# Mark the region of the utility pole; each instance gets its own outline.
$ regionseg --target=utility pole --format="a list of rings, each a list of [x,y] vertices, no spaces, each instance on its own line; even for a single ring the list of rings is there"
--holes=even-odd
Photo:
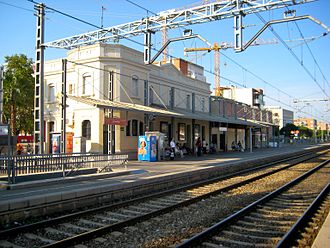
[[[34,6],[37,13],[37,19],[36,42],[36,51],[35,74],[35,89],[34,112],[34,154],[44,154],[44,139],[45,135],[44,114],[44,48],[44,26],[45,4],[38,4]]]
[[[0,123],[3,123],[3,85],[4,71],[4,67],[2,66],[0,66]]]
[[[62,59],[62,89],[61,96],[62,94],[61,101],[61,125],[61,141],[60,152],[64,154],[66,153],[66,101],[67,97],[66,93],[67,75],[67,61],[66,59]]]

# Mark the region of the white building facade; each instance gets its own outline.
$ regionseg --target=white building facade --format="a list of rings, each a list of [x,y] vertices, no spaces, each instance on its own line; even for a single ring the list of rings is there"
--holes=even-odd
[[[121,45],[113,45],[97,44],[72,50],[68,53],[67,74],[67,113],[66,118],[67,150],[75,152],[109,152],[109,127],[104,124],[106,119],[121,121],[121,125],[115,125],[115,153],[134,153],[136,149],[138,136],[143,134],[147,130],[158,130],[166,133],[168,139],[175,139],[182,143],[188,143],[192,148],[195,137],[190,137],[194,126],[194,135],[209,139],[208,121],[196,119],[193,124],[191,117],[186,118],[184,114],[171,115],[170,109],[196,115],[209,112],[209,103],[210,85],[205,80],[202,67],[185,62],[185,66],[177,68],[174,64],[154,65],[143,65],[143,53]],[[62,60],[46,61],[45,68],[45,86],[46,152],[52,152],[52,138],[61,132],[61,108]],[[131,110],[127,107],[114,108],[111,119],[108,115],[109,109],[83,102],[84,99],[111,100],[115,103],[126,103],[136,106],[150,106],[151,108],[144,112],[138,109]],[[157,109],[165,109],[164,113]],[[181,134],[177,133],[180,126]],[[147,120],[145,112],[149,114]]]
[[[293,124],[294,122],[294,112],[283,108],[279,106],[266,106],[265,108],[273,113],[273,120],[275,124],[279,126],[279,130],[280,129],[284,127],[288,124]]]
[[[138,137],[148,131],[158,131],[164,133],[168,142],[172,139],[194,150],[194,145],[197,138],[205,139],[207,143],[214,142],[218,145],[218,150],[228,151],[232,141],[243,143],[245,148],[250,145],[247,136],[249,128],[258,126],[257,121],[272,123],[271,113],[254,109],[247,110],[247,106],[244,107],[232,100],[210,98],[210,84],[206,82],[203,67],[191,63],[180,59],[173,60],[169,63],[162,63],[147,65],[143,64],[143,53],[119,44],[94,44],[69,51],[67,56],[66,89],[67,95],[66,120],[66,152],[127,153],[136,158]],[[62,59],[45,62],[45,151],[50,153],[54,152],[54,139],[60,135],[62,129],[61,120]],[[268,137],[266,132],[259,137]],[[266,138],[259,138],[266,143]]]

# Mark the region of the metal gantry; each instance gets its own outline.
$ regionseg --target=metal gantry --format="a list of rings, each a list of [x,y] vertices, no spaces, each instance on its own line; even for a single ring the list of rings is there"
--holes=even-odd
[[[235,0],[237,1],[231,0],[215,1],[188,8],[174,9],[160,12],[156,15],[148,17],[135,21],[110,27],[99,29],[98,30],[52,41],[44,44],[47,47],[70,49],[84,45],[92,44],[96,42],[109,42],[124,38],[141,35],[147,32],[155,32],[160,31],[165,28],[170,29],[196,24],[198,24],[230,18],[237,16],[242,17],[249,14],[258,12],[271,10],[314,1],[316,0]],[[240,37],[242,28],[242,22],[238,23],[236,19],[235,23],[240,24],[235,26],[237,31],[235,31],[235,41],[241,39]]]

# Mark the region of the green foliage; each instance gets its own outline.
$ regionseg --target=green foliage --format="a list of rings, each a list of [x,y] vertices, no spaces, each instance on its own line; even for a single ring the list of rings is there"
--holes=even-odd
[[[288,123],[287,125],[280,130],[280,134],[285,136],[286,137],[290,137],[291,135],[291,131],[294,131],[298,130],[297,126],[296,126],[293,124],[292,123]]]
[[[313,137],[313,130],[310,129],[304,126],[300,126],[298,127],[299,129],[299,136],[302,137],[310,138]]]
[[[33,124],[34,92],[33,61],[25,55],[21,54],[20,55],[6,56],[5,59],[6,65],[4,75],[4,122],[7,123],[10,119],[10,124],[13,135],[17,135],[21,132],[29,133],[33,133]]]

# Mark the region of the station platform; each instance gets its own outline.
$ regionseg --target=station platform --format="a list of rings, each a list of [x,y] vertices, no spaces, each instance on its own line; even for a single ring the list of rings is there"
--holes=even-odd
[[[0,213],[21,208],[37,206],[46,203],[53,202],[80,197],[88,195],[95,195],[104,192],[126,191],[131,188],[138,187],[161,181],[165,178],[177,178],[186,176],[193,172],[195,176],[203,173],[203,171],[227,167],[237,166],[240,164],[254,161],[259,159],[299,152],[314,148],[320,145],[308,145],[299,144],[295,145],[288,145],[278,148],[274,148],[254,149],[252,153],[248,151],[242,152],[231,152],[211,154],[207,154],[200,157],[193,156],[177,157],[173,160],[168,160],[152,162],[128,161],[127,166],[118,167],[114,167],[112,172],[55,179],[39,180],[9,185],[2,184],[0,191]],[[324,235],[317,238],[330,240],[330,234],[329,227],[330,217],[325,224],[328,228]],[[318,248],[324,246],[313,246]]]

